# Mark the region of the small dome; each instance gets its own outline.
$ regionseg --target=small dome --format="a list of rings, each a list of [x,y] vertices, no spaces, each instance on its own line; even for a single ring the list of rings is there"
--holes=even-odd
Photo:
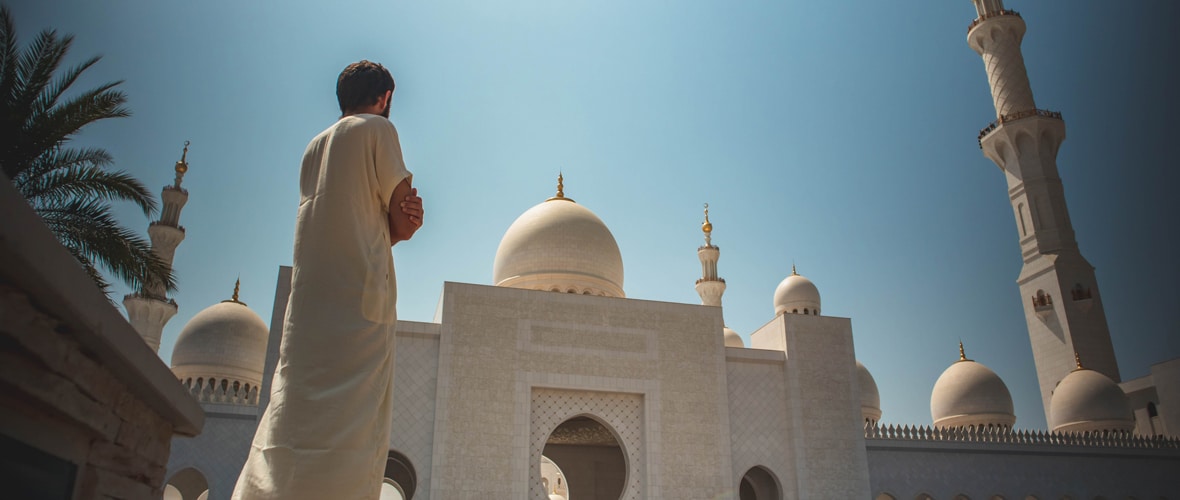
[[[858,360],[856,363],[860,395],[862,415],[865,421],[871,422],[875,422],[879,421],[882,414],[880,406],[880,398],[877,385],[873,377],[864,365]]]
[[[243,303],[231,300],[222,302],[209,307],[196,314],[183,328],[174,347],[171,363],[174,374],[180,379],[197,378],[237,381],[256,387],[261,384],[268,338],[268,328],[261,318]]]
[[[723,328],[724,343],[725,347],[745,347],[743,340],[737,332],[727,327]]]
[[[1133,430],[1135,423],[1126,394],[1113,380],[1099,372],[1082,367],[1073,371],[1060,381],[1052,394],[1050,402],[1049,427],[1055,432],[1088,432],[1116,430],[1121,431]]]
[[[960,360],[954,363],[944,371],[935,384],[931,398],[931,414],[935,427],[981,427],[992,426],[1011,427],[1015,422],[1012,399],[1009,390],[997,374],[983,364],[967,359],[962,354]]]
[[[557,196],[527,210],[507,230],[500,243],[494,262],[493,281],[496,286],[566,292],[614,297],[623,297],[623,265],[618,246],[610,230],[592,211],[563,196]]]
[[[792,265],[792,274],[786,278],[777,286],[774,296],[775,316],[786,313],[819,315],[821,302],[818,289],[809,279],[797,274]]]

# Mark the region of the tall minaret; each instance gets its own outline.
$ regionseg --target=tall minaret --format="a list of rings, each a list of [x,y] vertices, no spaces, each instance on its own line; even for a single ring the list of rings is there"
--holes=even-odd
[[[703,206],[705,219],[702,225],[705,241],[705,245],[698,247],[698,256],[702,266],[702,277],[696,281],[695,288],[701,298],[702,305],[721,307],[722,303],[721,299],[726,287],[725,280],[718,277],[717,268],[720,248],[711,244],[711,234],[713,227],[709,220],[708,203]],[[726,347],[744,347],[744,343],[738,334],[724,325],[723,334]]]
[[[1062,183],[1056,164],[1057,149],[1065,138],[1065,127],[1060,113],[1036,109],[1020,48],[1026,25],[1018,13],[1004,9],[1002,0],[973,0],[979,17],[970,24],[967,37],[970,47],[983,57],[998,118],[979,134],[979,144],[985,156],[995,162],[1005,174],[1024,264],[1017,281],[1023,301],[1045,412],[1048,417],[1051,396],[1056,384],[1075,368],[1075,351],[1087,360],[1088,366],[1116,381],[1121,380],[1093,268],[1080,253],[1069,218]]]
[[[188,200],[188,191],[180,186],[188,167],[186,159],[189,141],[185,141],[181,159],[175,165],[175,178],[173,184],[164,187],[162,193],[163,209],[159,220],[151,223],[148,230],[153,252],[171,268],[176,248],[185,238],[185,229],[179,225],[180,212]],[[177,303],[166,296],[166,291],[162,284],[154,283],[134,294],[126,295],[123,302],[130,322],[145,341],[153,350],[158,351],[163,327],[177,312]]]

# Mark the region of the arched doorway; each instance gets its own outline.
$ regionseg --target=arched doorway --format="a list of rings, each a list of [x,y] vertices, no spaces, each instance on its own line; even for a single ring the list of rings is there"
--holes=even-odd
[[[782,497],[778,482],[774,475],[767,469],[761,466],[755,466],[748,470],[743,476],[739,488],[739,500],[781,500]]]
[[[597,420],[588,416],[576,416],[563,422],[555,428],[546,441],[542,455],[552,461],[563,473],[567,480],[568,500],[618,500],[624,491],[627,477],[627,465],[623,449],[613,431]],[[550,485],[548,494],[552,494],[555,485]]]
[[[195,468],[190,467],[180,470],[167,481],[165,489],[165,498],[174,498],[178,500],[198,500],[204,497],[207,498],[209,487],[208,483],[204,475]]]
[[[416,471],[408,457],[398,451],[390,450],[388,454],[380,498],[384,500],[408,500],[412,499],[416,490],[417,482]]]

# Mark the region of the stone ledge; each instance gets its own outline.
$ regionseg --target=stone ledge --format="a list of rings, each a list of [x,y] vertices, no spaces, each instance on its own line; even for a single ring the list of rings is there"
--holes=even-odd
[[[189,436],[200,433],[205,417],[199,406],[176,381],[171,372],[94,284],[65,248],[60,244],[6,177],[0,174],[0,213],[6,214],[0,221],[0,283],[9,284],[24,293],[36,309],[43,311],[60,322],[54,329],[65,329],[76,340],[81,348],[155,412],[174,424],[176,433]],[[53,363],[54,350],[31,348],[34,354],[47,356]],[[83,390],[101,392],[107,390],[102,383],[88,384]]]

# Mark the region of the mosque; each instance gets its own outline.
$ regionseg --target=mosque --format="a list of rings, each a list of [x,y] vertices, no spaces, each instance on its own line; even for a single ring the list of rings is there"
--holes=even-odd
[[[697,289],[703,305],[656,302],[625,297],[623,257],[609,228],[587,207],[566,196],[560,176],[555,194],[523,213],[507,228],[495,256],[492,285],[445,282],[434,322],[397,322],[394,413],[382,499],[619,499],[1071,499],[1180,499],[1180,359],[1157,363],[1144,378],[1121,381],[1093,268],[1081,255],[1072,230],[1055,158],[1065,133],[1061,114],[1036,108],[1020,50],[1026,23],[999,0],[973,0],[978,16],[969,26],[968,43],[984,60],[998,118],[979,134],[980,148],[1006,175],[1024,263],[1019,280],[1049,432],[1016,429],[1012,400],[1005,382],[964,350],[936,381],[931,397],[932,426],[884,426],[876,381],[854,354],[851,319],[824,315],[819,287],[794,271],[777,286],[765,324],[750,335],[748,347],[724,322],[721,305],[726,284],[717,271],[720,249],[711,242],[712,227],[706,205]],[[290,286],[291,268],[280,267],[270,324],[234,295],[197,313],[183,329],[171,357],[172,372],[205,409],[206,423],[199,436],[172,440],[165,499],[228,499],[269,396]],[[174,184],[164,189],[162,217],[148,228],[154,247],[168,262],[184,236],[177,223],[189,193],[180,186],[189,164],[182,155]],[[157,289],[125,298],[129,319],[152,348],[178,306]]]

